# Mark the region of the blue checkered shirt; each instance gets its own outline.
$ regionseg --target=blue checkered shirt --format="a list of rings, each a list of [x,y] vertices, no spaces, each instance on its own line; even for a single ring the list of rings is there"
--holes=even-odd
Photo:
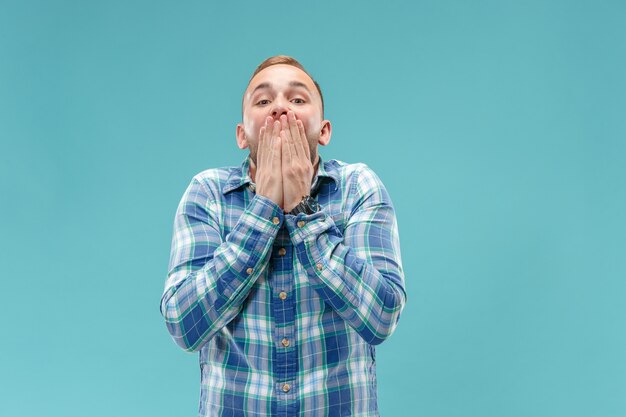
[[[348,164],[335,160],[321,161],[311,190],[322,209],[314,214],[287,215],[270,199],[254,194],[247,157],[240,166],[207,170],[195,176],[183,196],[176,212],[168,275],[160,307],[168,329],[175,342],[186,351],[199,351],[201,373],[200,416],[344,416],[365,417],[378,416],[375,347],[393,333],[406,300],[396,219],[390,198],[379,178],[365,164]]]

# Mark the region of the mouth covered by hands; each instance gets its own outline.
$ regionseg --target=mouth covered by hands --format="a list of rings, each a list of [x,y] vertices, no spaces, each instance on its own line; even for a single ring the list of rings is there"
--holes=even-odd
[[[280,206],[285,212],[289,212],[300,203],[302,198],[310,194],[313,172],[313,165],[311,161],[309,148],[304,128],[303,123],[295,118],[295,113],[289,111],[286,115],[282,115],[279,120],[274,121],[269,115],[260,130],[257,156],[256,193],[270,199]]]

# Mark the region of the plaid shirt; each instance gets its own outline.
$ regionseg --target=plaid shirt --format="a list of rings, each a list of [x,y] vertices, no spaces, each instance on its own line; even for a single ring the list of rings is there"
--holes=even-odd
[[[249,176],[247,157],[241,166],[206,170],[195,176],[183,196],[176,214],[169,269],[161,306],[168,330],[177,344],[187,351],[199,351],[201,374],[200,416],[378,416],[375,347],[393,333],[406,300],[396,219],[390,198],[379,178],[365,164],[348,164],[334,160],[320,163],[311,192],[323,209],[315,214],[286,215],[273,201],[253,193],[254,185]]]

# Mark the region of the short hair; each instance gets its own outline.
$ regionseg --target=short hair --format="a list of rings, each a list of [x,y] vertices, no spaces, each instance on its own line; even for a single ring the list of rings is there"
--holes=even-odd
[[[248,85],[256,75],[264,69],[270,66],[279,64],[290,65],[295,67],[301,70],[311,78],[320,96],[322,105],[322,116],[324,112],[324,101],[322,92],[320,87],[318,83],[310,74],[304,67],[301,63],[294,58],[286,55],[277,55],[268,58],[259,64],[253,73],[249,80]]]

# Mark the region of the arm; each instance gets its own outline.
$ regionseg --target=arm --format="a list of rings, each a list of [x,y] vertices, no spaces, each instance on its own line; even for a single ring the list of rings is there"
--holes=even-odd
[[[286,223],[299,260],[306,271],[310,282],[323,300],[327,303],[370,344],[379,344],[393,333],[406,300],[396,218],[391,201],[382,183],[370,169],[366,167],[358,172],[348,194],[356,196],[344,235],[336,227],[331,217],[322,211],[309,216],[286,216]],[[305,221],[302,227],[297,226],[300,219]]]
[[[239,313],[251,288],[266,267],[268,255],[284,217],[278,205],[265,197],[255,196],[225,240],[222,239],[215,213],[216,200],[208,188],[195,178],[184,194],[176,213],[168,276],[161,302],[161,311],[169,331],[176,343],[186,351],[197,351]],[[275,216],[280,220],[276,225],[273,220]]]

